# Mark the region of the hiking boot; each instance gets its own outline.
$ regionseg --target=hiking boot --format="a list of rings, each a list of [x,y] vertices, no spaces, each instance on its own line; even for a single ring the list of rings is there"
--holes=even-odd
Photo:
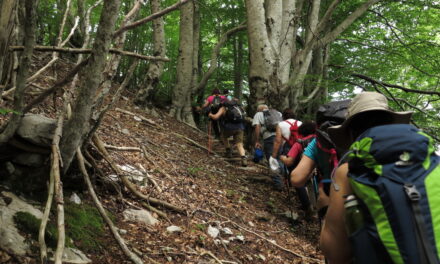
[[[246,157],[247,156],[242,156],[241,159],[241,164],[243,167],[247,167],[248,163]]]
[[[226,157],[228,158],[232,158],[232,149],[230,148],[226,148]]]

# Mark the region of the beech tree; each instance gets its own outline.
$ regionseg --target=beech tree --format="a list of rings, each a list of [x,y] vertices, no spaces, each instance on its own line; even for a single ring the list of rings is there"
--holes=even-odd
[[[246,0],[246,5],[248,21],[248,35],[250,59],[249,80],[252,104],[257,104],[261,102],[266,102],[279,109],[289,106],[297,109],[301,97],[305,95],[304,90],[304,80],[310,68],[314,52],[316,56],[320,52],[358,18],[368,10],[368,8],[381,0],[372,0],[364,1],[356,6],[342,21],[335,25],[331,25],[331,20],[336,20],[333,16],[337,7],[341,5],[341,0],[335,0],[326,6],[323,1],[319,0],[307,2],[302,0],[273,0],[269,1],[259,0]],[[299,38],[302,45],[297,45],[296,41],[297,33]],[[322,89],[319,85],[316,90]]]

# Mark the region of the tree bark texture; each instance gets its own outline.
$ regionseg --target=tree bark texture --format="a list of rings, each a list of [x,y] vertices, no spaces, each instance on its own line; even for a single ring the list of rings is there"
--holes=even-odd
[[[14,12],[17,1],[13,0],[4,0],[0,2],[0,62],[0,85],[5,84],[4,79],[4,72],[6,72],[9,67],[5,63],[6,59],[8,55],[8,51],[7,48],[10,42],[13,33],[14,17]],[[0,93],[3,91],[0,89]]]
[[[68,120],[63,130],[65,131],[60,143],[60,148],[62,155],[64,167],[62,171],[66,172],[71,162],[78,147],[82,145],[84,137],[89,130],[91,113],[91,109],[97,90],[102,78],[102,73],[105,67],[106,57],[108,54],[112,36],[120,5],[120,0],[109,0],[104,2],[96,37],[92,50],[92,54],[88,64],[81,73],[83,75],[78,94],[74,104],[73,113],[72,118]]]
[[[154,92],[157,88],[159,84],[160,78],[163,72],[164,67],[164,63],[160,61],[152,61],[149,65],[143,84],[138,93],[135,100],[136,103],[145,107],[150,104],[153,97]],[[162,16],[154,20],[153,21],[153,55],[156,56],[165,57],[166,53],[165,35],[164,28],[164,21]],[[160,1],[158,0],[151,0],[150,3],[151,9],[151,13],[156,13],[161,10]]]
[[[194,24],[194,6],[192,1],[181,6],[179,41],[179,53],[177,61],[177,82],[173,90],[172,105],[170,115],[174,116],[177,120],[182,121],[194,126],[195,124],[192,114],[191,101],[192,83],[193,77],[192,73],[193,67],[193,63]]]
[[[24,105],[24,91],[26,87],[26,80],[29,74],[29,68],[31,61],[33,52],[33,48],[35,44],[35,32],[36,10],[36,1],[32,0],[19,0],[19,20],[24,22],[24,49],[21,55],[20,60],[17,77],[17,87],[14,94],[13,113],[5,128],[0,135],[0,144],[6,143],[13,135],[18,127],[22,117],[21,111],[22,112]]]

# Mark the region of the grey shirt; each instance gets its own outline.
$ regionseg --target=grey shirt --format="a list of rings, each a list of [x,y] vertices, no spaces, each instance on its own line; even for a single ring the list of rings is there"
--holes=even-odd
[[[264,122],[264,113],[262,112],[258,112],[254,115],[252,124],[253,126],[260,125],[261,125],[261,129],[260,132],[262,135],[263,140],[275,135],[275,132],[273,132],[267,131]],[[281,116],[281,113],[280,114]]]

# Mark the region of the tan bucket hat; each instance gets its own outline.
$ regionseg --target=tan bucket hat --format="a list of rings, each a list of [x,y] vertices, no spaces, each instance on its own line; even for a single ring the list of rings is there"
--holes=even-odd
[[[332,140],[337,147],[347,150],[352,142],[349,141],[351,137],[349,131],[349,126],[353,119],[361,113],[369,111],[382,111],[390,113],[392,117],[392,124],[407,124],[410,122],[411,116],[413,112],[409,111],[403,112],[395,112],[389,109],[387,98],[383,95],[379,93],[375,92],[362,92],[354,97],[351,102],[348,108],[346,119],[342,124],[337,126],[333,126],[328,129],[328,132]]]

